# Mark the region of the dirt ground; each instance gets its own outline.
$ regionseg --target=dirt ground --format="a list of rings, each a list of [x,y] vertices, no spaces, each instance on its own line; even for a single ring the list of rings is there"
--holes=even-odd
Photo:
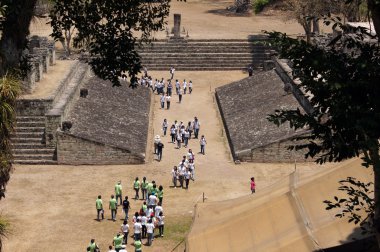
[[[165,145],[162,162],[153,161],[153,153],[149,154],[149,161],[143,165],[79,166],[36,166],[16,165],[7,190],[7,198],[1,201],[0,211],[12,222],[12,233],[5,242],[4,252],[31,251],[85,251],[90,239],[95,238],[102,251],[106,251],[114,235],[119,231],[122,220],[115,222],[108,220],[96,222],[95,200],[98,194],[102,194],[105,206],[113,192],[116,181],[121,180],[124,188],[124,195],[133,196],[132,184],[134,178],[146,176],[148,180],[155,180],[157,184],[164,186],[164,211],[166,218],[165,237],[155,239],[152,247],[143,246],[143,251],[171,251],[184,237],[190,226],[194,205],[201,201],[203,192],[208,201],[217,201],[230,199],[249,194],[249,178],[255,175],[257,182],[257,191],[273,183],[294,170],[294,164],[258,164],[246,163],[239,165],[233,165],[225,135],[213,95],[215,87],[243,78],[247,74],[239,72],[176,72],[175,78],[192,80],[194,84],[194,91],[192,95],[184,95],[182,104],[176,103],[178,97],[174,95],[172,99],[172,106],[170,110],[160,110],[158,96],[156,96],[152,117],[150,139],[151,144],[154,135],[161,134],[161,123],[165,117],[170,124],[175,120],[187,122],[197,116],[201,123],[200,133],[205,135],[208,143],[205,156],[197,154],[195,158],[196,166],[196,180],[190,184],[190,190],[170,188],[171,182],[170,172],[173,166],[178,164],[188,149],[175,149],[168,136],[163,138]],[[265,29],[285,31],[292,33],[301,32],[301,27],[293,22],[285,23],[281,17],[269,16],[229,17],[216,13],[209,13],[215,10],[222,10],[233,1],[193,1],[185,3],[173,1],[171,13],[182,13],[182,24],[192,38],[242,38]],[[307,163],[297,165],[298,169],[305,173],[312,173],[327,168]],[[132,213],[141,207],[142,201],[131,200]],[[168,77],[168,71],[149,73],[155,78]],[[199,143],[192,139],[189,146],[198,154]],[[35,34],[48,33],[46,28],[35,29]],[[110,218],[110,212],[106,209],[106,219]],[[133,251],[132,245],[127,246],[128,251]],[[169,23],[171,27],[172,14]]]

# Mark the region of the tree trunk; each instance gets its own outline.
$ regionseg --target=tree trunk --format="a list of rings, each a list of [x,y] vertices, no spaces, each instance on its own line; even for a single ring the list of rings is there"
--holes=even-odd
[[[34,12],[34,8],[37,0],[21,0],[17,1],[9,1],[6,11],[5,16],[5,20],[3,24],[3,28],[2,37],[0,43],[0,76],[2,76],[10,69],[14,68],[18,68],[22,54],[22,52],[25,48],[27,44],[27,37],[29,34],[29,28]]]
[[[376,144],[376,146],[369,150],[369,152],[370,158],[373,164],[374,176],[374,189],[375,187],[374,194],[375,206],[374,225],[376,238],[378,243],[378,247],[380,248],[380,196],[380,166],[379,149]]]
[[[313,24],[312,22],[313,26],[313,33],[317,35],[321,32],[320,31],[319,22],[317,18],[313,18]]]
[[[370,11],[373,24],[377,35],[378,41],[380,41],[380,3],[376,0],[368,0],[367,2],[369,11]]]

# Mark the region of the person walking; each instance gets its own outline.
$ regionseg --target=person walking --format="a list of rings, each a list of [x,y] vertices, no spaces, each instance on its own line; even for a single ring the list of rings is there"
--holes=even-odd
[[[127,244],[129,232],[129,225],[127,221],[128,220],[124,220],[123,224],[121,226],[121,231],[123,234],[124,239],[123,240],[123,244]]]
[[[111,211],[111,219],[114,221],[116,221],[117,207],[117,202],[114,196],[115,195],[111,195],[111,198],[109,202],[109,208]]]
[[[138,218],[136,218],[136,222],[134,224],[134,239],[137,240],[141,240],[141,235],[142,229],[141,220]]]
[[[180,149],[181,147],[181,145],[182,137],[180,132],[178,132],[176,137],[177,139],[177,149]]]
[[[171,79],[173,79],[175,70],[176,69],[172,66],[171,68],[170,66],[170,71]]]
[[[164,119],[163,123],[162,124],[163,135],[166,136],[166,134],[168,126],[167,119]]]
[[[178,91],[179,103],[181,103],[182,99],[182,91],[180,87]]]
[[[157,157],[158,161],[161,161],[162,157],[162,156],[164,145],[162,142],[159,142],[157,146]]]
[[[173,123],[170,129],[171,141],[173,143],[175,143],[176,139],[176,131],[175,126]]]
[[[122,188],[121,181],[118,181],[116,185],[115,183],[115,188],[116,202],[120,201],[120,204],[118,205],[122,205]]]
[[[98,195],[98,197],[96,201],[97,216],[97,220],[100,221],[100,214],[102,217],[102,221],[104,218],[104,214],[103,203],[101,197],[101,195]]]
[[[119,232],[113,239],[113,244],[116,251],[118,252],[122,249],[122,245],[124,238],[124,236]]]
[[[148,218],[146,216],[146,210],[142,213],[141,217],[142,233],[142,239],[146,238],[147,234],[146,233],[146,226]]]
[[[194,138],[197,139],[198,139],[198,136],[200,128],[200,123],[197,117],[194,117],[193,125],[194,133]]]
[[[99,247],[98,246],[95,242],[95,239],[91,239],[89,244],[87,248],[87,251],[94,252],[95,252],[99,251]]]
[[[164,221],[165,217],[163,213],[163,211],[162,211],[159,213],[158,220],[159,236],[162,237],[164,237]]]
[[[206,139],[205,138],[203,134],[200,140],[200,144],[201,154],[205,155],[205,146],[207,143]]]
[[[164,109],[166,97],[164,93],[161,93],[160,100],[161,105],[161,109]]]
[[[135,252],[142,252],[142,244],[141,240],[135,240],[134,242]]]
[[[193,90],[193,84],[191,80],[189,82],[189,94],[191,94]]]
[[[185,129],[184,134],[184,147],[187,148],[190,134],[188,130],[189,129]]]
[[[189,133],[189,139],[191,139],[191,136],[193,132],[193,124],[189,121],[187,126],[186,129]]]
[[[142,198],[143,200],[146,199],[147,195],[147,191],[148,183],[146,180],[146,177],[143,177],[143,181],[141,182],[141,186]]]
[[[179,164],[178,171],[178,177],[181,189],[182,187],[183,189],[184,176],[185,170],[185,166],[183,161],[180,166]]]
[[[138,178],[139,177],[136,177],[134,183],[133,188],[134,186],[135,194],[135,198],[133,199],[138,200],[139,198],[139,192],[140,186],[140,182]]]
[[[154,154],[157,154],[157,145],[160,141],[161,142],[160,136],[158,135],[156,135],[154,139]]]
[[[254,177],[251,177],[250,186],[251,190],[251,194],[255,193],[255,188],[256,186]]]
[[[178,94],[180,88],[180,84],[177,78],[175,85],[176,87],[176,93],[178,96]]]
[[[160,185],[157,192],[157,196],[160,204],[162,205],[164,192],[163,191],[163,187],[164,186]]]
[[[187,190],[189,186],[189,182],[191,177],[191,171],[190,173],[189,168],[186,168],[186,170],[184,174],[185,184],[185,189]]]
[[[178,171],[177,166],[174,166],[173,170],[172,168],[172,180],[174,188],[178,188],[177,187]]]
[[[125,219],[124,219],[125,221],[128,220],[128,215],[130,208],[130,203],[128,199],[128,196],[125,196],[125,198],[123,202],[123,210],[125,214]]]
[[[166,98],[167,110],[171,109],[170,108],[171,100],[171,96],[169,95],[167,95]]]
[[[184,78],[183,85],[184,94],[186,94],[187,88],[187,83],[185,79]]]
[[[150,246],[152,245],[153,238],[154,228],[154,224],[152,223],[152,219],[149,219],[149,220],[146,226],[147,226],[147,234],[148,238],[147,245]]]
[[[167,96],[172,96],[172,91],[173,85],[171,84],[171,80],[168,79],[167,91],[166,89],[167,92]]]

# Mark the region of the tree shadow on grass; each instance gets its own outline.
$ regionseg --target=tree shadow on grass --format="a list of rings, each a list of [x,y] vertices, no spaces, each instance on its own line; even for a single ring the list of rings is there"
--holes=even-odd
[[[252,13],[248,12],[243,13],[239,13],[227,10],[228,9],[212,9],[214,10],[209,10],[205,12],[208,13],[209,13],[222,16],[231,17],[247,17],[252,16]]]

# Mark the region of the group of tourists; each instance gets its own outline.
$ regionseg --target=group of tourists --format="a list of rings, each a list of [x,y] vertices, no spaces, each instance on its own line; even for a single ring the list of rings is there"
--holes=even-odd
[[[155,229],[159,230],[159,237],[164,237],[164,223],[165,217],[163,211],[163,198],[164,194],[162,185],[157,186],[156,181],[148,181],[144,176],[141,182],[137,176],[133,183],[133,188],[135,192],[134,200],[142,200],[143,202],[137,213],[136,211],[132,218],[133,230],[133,236],[134,240],[133,244],[136,252],[142,251],[142,239],[147,239],[146,245],[151,246],[153,242]],[[123,188],[119,180],[115,185],[115,194],[111,195],[108,206],[111,216],[111,220],[115,222],[117,213],[119,206],[123,209],[124,215],[120,230],[113,239],[113,244],[109,246],[109,252],[126,252],[126,246],[128,243],[128,239],[130,227],[128,223],[129,221],[129,212],[131,208],[128,196],[125,196],[123,201]],[[104,207],[101,195],[99,195],[96,200],[97,220],[100,221],[104,219]],[[87,248],[87,251],[95,252],[99,251],[99,247],[92,238]]]
[[[171,173],[172,177],[173,187],[177,188],[179,182],[179,187],[181,188],[188,189],[190,180],[195,181],[195,156],[191,149],[190,148],[186,155],[183,156],[181,161],[179,162],[178,166],[174,166]]]

